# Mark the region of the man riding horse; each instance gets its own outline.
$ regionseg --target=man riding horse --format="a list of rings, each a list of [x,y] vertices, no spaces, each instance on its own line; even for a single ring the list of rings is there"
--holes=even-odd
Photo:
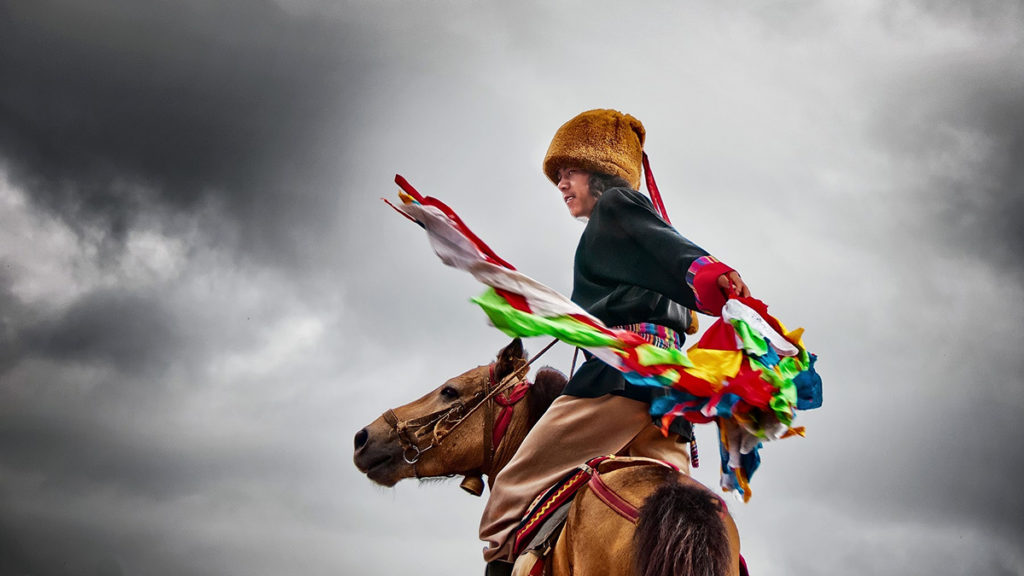
[[[612,110],[591,110],[574,117],[557,130],[543,162],[543,171],[556,186],[572,217],[587,222],[575,254],[572,300],[608,326],[627,329],[660,348],[681,348],[685,335],[697,332],[692,310],[716,316],[730,295],[749,297],[749,290],[735,271],[678,233],[647,197],[638,192],[642,172],[645,129],[637,118]],[[479,537],[489,545],[484,552],[488,574],[507,574],[512,570],[512,534],[532,500],[583,462],[600,455],[617,454],[649,457],[669,462],[688,473],[690,461],[684,445],[693,440],[691,423],[680,417],[672,424],[668,438],[650,421],[650,403],[661,390],[629,384],[620,372],[587,353],[587,359],[530,432],[507,466],[497,475],[481,519]],[[704,501],[717,510],[715,496],[708,490]]]

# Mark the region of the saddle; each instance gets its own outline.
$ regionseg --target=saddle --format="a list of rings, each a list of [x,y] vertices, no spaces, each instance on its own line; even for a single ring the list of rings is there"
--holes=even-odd
[[[602,481],[601,474],[633,466],[660,466],[679,471],[675,465],[661,460],[639,457],[623,457],[611,455],[591,459],[571,472],[535,500],[514,533],[513,555],[517,560],[513,569],[513,576],[540,576],[549,572],[550,552],[558,538],[568,515],[569,505],[581,488],[587,486],[592,493],[622,517],[636,525],[639,517],[638,509],[619,495]],[[750,576],[744,557],[739,555],[740,576]]]
[[[639,466],[662,466],[678,471],[674,465],[660,460],[638,457],[622,457],[611,455],[593,458],[571,472],[535,500],[514,533],[513,556],[517,557],[529,550],[549,548],[555,534],[563,525],[568,513],[570,503],[581,488],[587,486],[592,493],[622,517],[636,525],[639,516],[638,509],[606,485],[601,478],[601,474],[628,467]]]

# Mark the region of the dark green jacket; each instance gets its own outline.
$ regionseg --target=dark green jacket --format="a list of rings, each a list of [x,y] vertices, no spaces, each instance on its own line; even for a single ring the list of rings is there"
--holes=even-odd
[[[701,309],[692,285],[694,276],[702,273],[718,275],[731,269],[709,256],[707,252],[685,238],[658,216],[648,198],[638,192],[623,188],[614,188],[604,192],[598,200],[582,235],[575,256],[572,300],[610,327],[645,322],[668,326],[683,335],[690,321],[689,309]],[[566,386],[564,394],[585,397],[596,397],[611,393],[649,402],[657,390],[628,384],[619,371],[589,356]]]

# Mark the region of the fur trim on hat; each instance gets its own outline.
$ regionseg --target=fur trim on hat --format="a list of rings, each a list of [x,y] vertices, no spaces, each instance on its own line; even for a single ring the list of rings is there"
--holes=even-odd
[[[588,171],[619,176],[628,182],[633,189],[639,189],[642,171],[642,154],[645,137],[645,130],[641,122],[632,116],[611,109],[597,109],[581,113],[561,126],[555,134],[543,162],[543,171],[553,183],[558,184],[558,169],[571,166]]]

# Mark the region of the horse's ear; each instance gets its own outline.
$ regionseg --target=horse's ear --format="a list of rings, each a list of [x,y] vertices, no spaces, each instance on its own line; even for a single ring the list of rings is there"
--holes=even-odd
[[[520,366],[526,359],[526,355],[520,338],[515,338],[513,341],[499,352],[495,368],[495,377],[499,381]]]

